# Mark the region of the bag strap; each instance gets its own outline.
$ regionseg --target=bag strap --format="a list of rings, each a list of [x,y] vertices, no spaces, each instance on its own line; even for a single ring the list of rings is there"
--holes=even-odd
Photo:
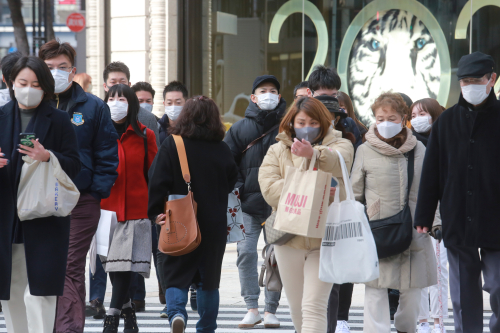
[[[407,168],[408,172],[408,186],[407,191],[408,197],[407,201],[409,200],[409,196],[413,180],[414,174],[414,155],[415,149],[412,149],[412,150],[408,152],[408,164]]]
[[[346,194],[346,199],[349,199],[354,201],[355,199],[348,171],[343,157],[339,151],[336,151],[339,159],[339,164],[341,165],[342,173],[342,178],[344,182],[344,187]],[[340,191],[336,190],[334,198],[334,202],[339,203],[340,201]]]
[[[279,127],[279,124],[277,124],[274,126],[266,132],[261,136],[254,140],[249,144],[248,145],[245,150],[243,150],[242,154],[243,154],[252,147],[260,140],[262,139],[267,135]]]
[[[172,135],[174,139],[177,149],[180,163],[183,176],[183,178],[190,189],[191,178],[189,170],[188,162],[185,147],[184,142],[181,136],[177,135]]]
[[[145,136],[144,139],[144,149],[145,153],[144,160],[144,170],[143,170],[147,185],[149,183],[148,170],[148,149],[147,128],[145,128],[143,132]]]

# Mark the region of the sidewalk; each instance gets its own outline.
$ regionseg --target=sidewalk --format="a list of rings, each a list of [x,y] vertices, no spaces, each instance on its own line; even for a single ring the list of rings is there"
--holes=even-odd
[[[245,304],[240,294],[240,286],[238,272],[236,265],[237,253],[236,248],[236,244],[228,244],[227,246],[222,268],[222,277],[220,285],[220,305],[244,306]],[[158,286],[154,267],[152,267],[151,278],[146,280],[146,303],[158,303]],[[351,307],[364,307],[364,284],[356,284],[354,289]],[[483,292],[483,298],[484,310],[491,310],[488,293]],[[111,285],[108,278],[108,283],[105,302],[111,301]],[[259,255],[265,244],[262,236],[259,241],[258,251]],[[289,305],[284,292],[282,294],[280,305]],[[263,291],[259,300],[259,306],[264,306]],[[88,296],[88,270],[86,273],[87,294]],[[448,309],[452,309],[451,299],[448,299]],[[259,274],[262,262],[262,258],[259,261]]]

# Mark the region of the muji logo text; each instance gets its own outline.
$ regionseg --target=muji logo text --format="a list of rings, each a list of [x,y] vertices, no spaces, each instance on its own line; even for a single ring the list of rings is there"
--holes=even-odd
[[[301,213],[301,208],[305,208],[307,202],[308,196],[304,195],[300,195],[291,193],[288,193],[285,203],[286,207],[285,208],[285,212],[290,212],[288,213],[300,215]]]

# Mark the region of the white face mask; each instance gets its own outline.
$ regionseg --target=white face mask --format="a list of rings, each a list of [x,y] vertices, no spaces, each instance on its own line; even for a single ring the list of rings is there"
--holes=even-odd
[[[111,118],[114,122],[119,121],[123,119],[127,116],[128,112],[128,104],[124,102],[118,101],[112,101],[107,103],[110,109],[111,114]]]
[[[55,94],[60,93],[66,90],[72,82],[69,79],[70,72],[68,72],[56,69],[52,69],[51,72],[55,81]]]
[[[398,134],[402,131],[402,127],[401,123],[395,123],[387,121],[381,123],[376,125],[378,131],[380,135],[386,139],[390,139]]]
[[[148,103],[141,103],[140,106],[141,107],[145,109],[146,111],[151,112],[152,112],[153,107],[154,106]]]
[[[279,95],[274,94],[270,93],[264,93],[266,94],[257,95],[258,100],[257,104],[260,108],[260,109],[268,111],[273,110],[276,108],[279,102]]]
[[[433,119],[429,116],[421,116],[414,118],[411,120],[411,124],[417,133],[426,133],[431,129],[432,125],[430,124],[430,120]]]
[[[165,106],[165,112],[170,120],[175,121],[176,121],[180,114],[183,109],[183,106],[180,106],[173,105],[169,106]]]
[[[38,106],[42,100],[44,95],[44,90],[37,89],[30,87],[17,87],[13,86],[14,91],[17,101],[24,106],[30,108]]]
[[[491,90],[491,88],[490,87],[490,91],[486,92],[486,87],[490,82],[491,78],[486,84],[482,85],[473,85],[473,84],[461,87],[463,98],[469,103],[473,105],[478,105],[482,103],[488,96]]]

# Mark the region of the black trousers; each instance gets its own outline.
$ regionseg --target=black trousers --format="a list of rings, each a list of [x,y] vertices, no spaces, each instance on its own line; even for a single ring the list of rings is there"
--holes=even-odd
[[[123,305],[130,300],[129,290],[132,276],[132,272],[128,271],[126,272],[110,272],[109,274],[110,280],[112,284],[112,296],[110,306],[110,308],[118,309],[122,309]]]
[[[338,317],[339,305],[339,294],[341,285],[335,284],[334,284],[331,291],[328,303],[327,314],[328,323],[327,324],[327,333],[335,333]]]
[[[483,297],[482,293],[483,289],[490,294],[490,302],[492,313],[489,325],[490,332],[495,333],[500,333],[500,323],[498,320],[500,313],[500,250],[481,249],[468,247],[447,247],[448,253],[450,281],[450,293],[453,305],[455,328],[456,333],[483,333]],[[484,286],[482,285],[481,271],[484,279]]]

